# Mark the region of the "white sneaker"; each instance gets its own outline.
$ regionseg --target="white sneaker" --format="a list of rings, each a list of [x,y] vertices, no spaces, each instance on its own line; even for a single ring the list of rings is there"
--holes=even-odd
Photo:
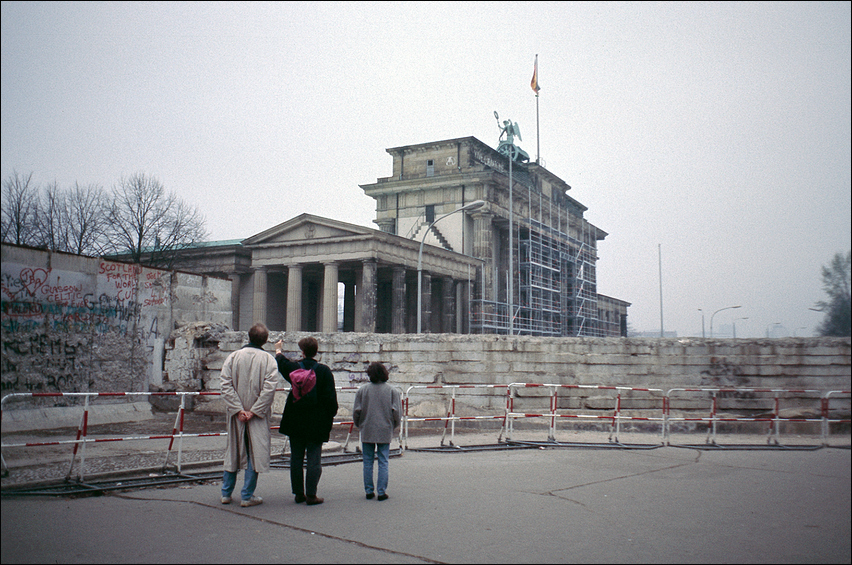
[[[249,500],[241,500],[241,507],[248,507],[257,505],[262,504],[263,500],[261,497],[256,496],[252,496]]]
[[[222,496],[221,499],[221,503],[224,504],[230,504],[232,500],[230,496]]]

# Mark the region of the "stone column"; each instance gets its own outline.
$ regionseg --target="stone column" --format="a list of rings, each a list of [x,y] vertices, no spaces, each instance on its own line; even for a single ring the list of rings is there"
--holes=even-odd
[[[426,271],[422,271],[421,292],[421,333],[431,333],[431,274]]]
[[[392,333],[397,334],[405,333],[405,316],[406,312],[405,305],[405,271],[404,267],[394,266],[392,273]]]
[[[250,324],[261,323],[266,324],[267,316],[266,317],[267,303],[267,267],[260,267],[255,270],[253,277],[253,319]]]
[[[444,333],[453,333],[454,329],[455,311],[455,291],[453,278],[445,277],[442,281],[442,302],[441,311],[442,318],[441,331]]]
[[[296,332],[301,331],[302,327],[301,312],[302,314],[302,265],[291,265],[288,269],[288,282],[287,301],[286,324],[286,331],[291,332]]]
[[[495,267],[493,254],[494,244],[494,234],[492,226],[493,214],[486,212],[476,212],[472,214],[474,221],[474,232],[473,255],[484,261],[482,267],[478,268],[473,291],[473,300],[483,300],[481,304],[473,304],[471,310],[474,317],[478,318],[480,323],[488,323],[489,319],[493,317],[495,313],[493,302],[497,300],[494,284],[494,271]],[[489,305],[486,301],[492,301]]]
[[[474,212],[474,243],[473,255],[484,261],[479,278],[478,292],[476,298],[493,301],[498,299],[494,293],[494,259],[493,255],[494,243],[494,235],[492,224],[493,215],[488,212]]]
[[[384,219],[379,219],[375,221],[381,231],[388,233],[395,234],[395,226],[396,220],[393,218],[386,218]]]
[[[468,316],[467,295],[468,283],[465,279],[464,281],[458,281],[456,285],[456,300],[455,304],[456,308],[455,332],[461,334],[467,333],[469,331],[468,326],[469,323]]]
[[[345,283],[344,296],[344,310],[343,331],[354,331],[355,317],[355,286],[354,281],[350,280]]]
[[[357,331],[364,332],[374,333],[376,328],[377,274],[377,264],[375,259],[368,259],[363,262],[363,266],[361,280],[361,289],[358,293],[358,298],[361,308]]]
[[[354,327],[353,331],[358,332],[362,331],[361,328],[363,292],[363,266],[362,269],[356,269],[355,276],[355,293],[354,320]]]
[[[240,329],[239,325],[240,319],[240,295],[241,277],[239,273],[232,273],[229,278],[232,282],[231,300],[232,316],[232,322],[231,327],[238,332]]]
[[[339,280],[338,271],[338,263],[334,262],[324,263],[323,299],[322,304],[322,329],[323,333],[336,333],[338,329],[338,284]]]

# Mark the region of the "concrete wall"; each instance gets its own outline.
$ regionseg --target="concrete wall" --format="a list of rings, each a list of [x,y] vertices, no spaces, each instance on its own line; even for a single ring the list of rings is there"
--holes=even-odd
[[[518,336],[433,334],[372,334],[354,333],[320,334],[273,332],[266,347],[273,352],[275,341],[283,338],[287,352],[298,353],[298,339],[314,334],[320,342],[320,361],[331,367],[338,386],[357,386],[368,380],[365,371],[370,362],[379,361],[389,367],[391,382],[404,390],[412,385],[475,383],[482,384],[508,384],[513,382],[623,386],[668,389],[680,387],[715,387],[849,390],[852,379],[849,338],[729,339],[549,338]],[[186,390],[219,390],[218,373],[226,356],[247,342],[247,332],[217,332],[203,325],[176,331],[166,351],[165,371],[169,381]],[[560,407],[603,409],[612,406],[610,393],[585,390],[573,391],[561,401]],[[460,401],[471,412],[500,410],[505,404],[505,389],[480,390]],[[445,404],[428,399],[428,394],[413,398],[412,416],[442,416]],[[764,410],[767,406],[764,398],[756,406],[754,395],[744,394],[733,400],[738,408]],[[343,416],[351,407],[351,396],[341,400]],[[216,397],[204,397],[198,402],[213,402],[209,409],[215,409]],[[520,396],[543,393],[530,390],[520,391]],[[637,399],[635,409],[651,408]],[[707,406],[703,399],[695,405]]]
[[[161,386],[164,343],[176,326],[197,320],[225,324],[231,320],[231,281],[63,253],[57,253],[3,244],[0,277],[0,339],[2,343],[2,393],[31,392],[125,392],[157,390]],[[2,408],[30,408],[47,405],[63,406],[75,403],[73,397],[55,397],[26,405],[17,402]]]

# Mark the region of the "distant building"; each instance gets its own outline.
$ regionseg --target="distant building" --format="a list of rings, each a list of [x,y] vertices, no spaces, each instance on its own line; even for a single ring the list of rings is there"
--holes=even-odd
[[[377,202],[376,230],[305,213],[243,240],[203,244],[181,252],[174,268],[203,274],[228,277],[233,281],[234,328],[247,329],[255,321],[265,322],[271,330],[335,332],[342,328],[345,332],[417,333],[417,305],[421,304],[421,331],[435,333],[510,333],[527,335],[608,337],[627,335],[627,302],[598,294],[596,277],[597,243],[608,235],[584,219],[585,206],[565,194],[571,187],[504,141],[496,151],[472,136],[388,149],[393,158],[392,175],[360,187]],[[339,322],[338,284],[344,285],[342,327]],[[485,201],[479,208],[454,213],[458,208],[479,200]],[[417,295],[418,265],[422,272],[420,300]],[[512,179],[510,214],[509,174]],[[508,153],[520,160],[510,163]]]
[[[678,336],[676,331],[664,331],[662,337],[658,329],[657,331],[644,331],[630,332],[628,337],[655,338],[663,337],[666,338],[677,338]]]

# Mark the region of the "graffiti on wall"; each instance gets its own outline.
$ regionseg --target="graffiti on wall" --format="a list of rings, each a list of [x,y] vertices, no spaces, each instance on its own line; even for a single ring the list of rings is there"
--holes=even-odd
[[[147,391],[150,384],[162,383],[164,376],[162,363],[155,368],[153,361],[163,359],[163,346],[176,326],[199,320],[229,324],[231,319],[231,281],[105,260],[2,245],[3,259],[0,268],[0,345],[2,349],[2,374],[0,378],[2,393],[21,392]]]
[[[89,390],[96,381],[92,376],[105,367],[113,367],[122,382],[137,371],[138,361],[149,361],[156,340],[160,337],[159,308],[168,307],[172,298],[169,272],[134,265],[100,260],[97,273],[41,268],[4,262],[0,276],[0,329],[2,333],[2,392],[41,392],[59,391],[70,392]],[[143,359],[128,359],[134,355]]]

